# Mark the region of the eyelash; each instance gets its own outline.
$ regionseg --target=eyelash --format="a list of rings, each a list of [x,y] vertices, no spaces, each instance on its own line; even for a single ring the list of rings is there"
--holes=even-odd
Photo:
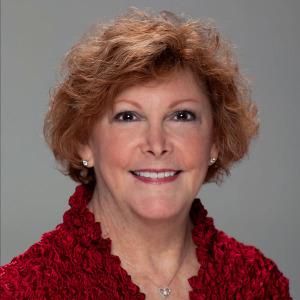
[[[175,114],[177,117],[181,114],[185,114],[183,115],[189,114],[189,116],[187,120],[182,120],[180,121],[187,122],[188,122],[196,120],[196,115],[192,112],[188,110],[179,110],[181,111],[176,111]],[[181,120],[175,120],[178,122]]]
[[[114,116],[114,120],[118,121],[119,122],[134,122],[139,120],[139,116],[134,112],[130,111],[124,111],[119,113]],[[183,119],[185,120],[179,119],[175,119],[176,122],[180,122],[180,121],[184,122],[188,122],[193,121],[197,119],[195,113],[192,112],[184,109],[185,110],[180,110],[173,113],[172,115],[176,117],[178,117],[181,113],[181,117],[183,113],[186,117],[186,114],[189,114],[188,119]],[[124,119],[125,116],[129,116],[132,118],[136,118],[134,119]]]
[[[131,111],[124,111],[119,113],[114,116],[114,120],[115,120],[119,122],[131,122],[138,121],[136,113],[135,113]],[[124,116],[128,115],[127,116],[131,115],[129,116],[133,117],[133,116],[137,119],[133,120],[123,119]],[[121,118],[122,116],[122,120]]]

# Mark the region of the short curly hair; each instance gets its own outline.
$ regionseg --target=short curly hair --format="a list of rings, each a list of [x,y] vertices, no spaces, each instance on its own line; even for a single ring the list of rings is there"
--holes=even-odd
[[[102,25],[95,25],[66,55],[63,66],[63,78],[52,94],[50,107],[45,119],[44,130],[45,138],[65,174],[70,176],[73,180],[86,184],[95,184],[96,180],[93,168],[86,169],[82,164],[82,159],[78,153],[79,146],[86,143],[91,129],[97,120],[112,106],[114,99],[124,88],[155,79],[169,74],[177,68],[189,68],[205,88],[211,104],[213,116],[215,141],[219,151],[218,159],[214,165],[209,167],[206,175],[205,182],[221,182],[224,176],[230,174],[230,167],[236,162],[242,159],[248,152],[250,141],[257,135],[259,126],[256,106],[251,100],[250,91],[248,82],[239,70],[236,58],[231,43],[222,37],[213,24],[209,21],[184,18],[167,11],[156,14],[134,9],[130,9],[126,14],[119,17],[110,23]]]

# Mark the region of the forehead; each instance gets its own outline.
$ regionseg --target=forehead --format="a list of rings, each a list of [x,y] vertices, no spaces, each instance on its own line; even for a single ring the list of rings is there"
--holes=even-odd
[[[189,69],[180,69],[166,75],[162,77],[157,79],[153,79],[146,82],[139,83],[130,87],[123,89],[117,96],[114,100],[114,105],[128,100],[139,102],[159,101],[162,100],[165,102],[175,102],[179,100],[186,99],[194,99],[200,102],[208,102],[207,94],[203,84],[194,75]]]

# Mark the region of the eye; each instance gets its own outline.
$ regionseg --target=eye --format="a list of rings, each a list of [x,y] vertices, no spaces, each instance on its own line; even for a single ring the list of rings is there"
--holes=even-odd
[[[134,112],[130,111],[124,111],[119,113],[114,116],[114,120],[121,122],[128,122],[137,121],[138,119],[137,115]]]
[[[194,121],[196,119],[196,115],[192,112],[187,110],[182,110],[180,111],[176,111],[174,114],[174,120],[177,121],[181,121],[185,122],[190,121]]]

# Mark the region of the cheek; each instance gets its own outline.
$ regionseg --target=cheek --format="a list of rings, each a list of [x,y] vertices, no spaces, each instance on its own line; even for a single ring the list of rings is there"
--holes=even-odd
[[[116,130],[99,130],[92,146],[93,150],[93,154],[95,165],[101,172],[102,168],[113,170],[113,167],[125,167],[130,156],[129,143],[129,136],[123,132],[119,130],[115,129]]]
[[[184,159],[185,166],[189,169],[197,168],[196,169],[202,168],[207,165],[209,159],[212,141],[211,143],[211,136],[209,130],[204,130],[195,127],[188,130],[176,130],[176,137],[177,145]]]

